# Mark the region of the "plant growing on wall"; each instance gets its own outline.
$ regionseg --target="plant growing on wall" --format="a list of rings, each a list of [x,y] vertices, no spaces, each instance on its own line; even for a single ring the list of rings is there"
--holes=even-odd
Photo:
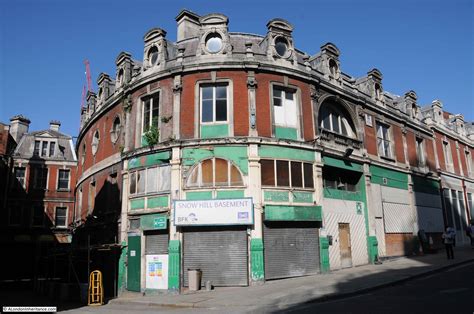
[[[151,126],[149,126],[147,130],[143,135],[146,142],[148,146],[153,146],[159,142],[159,136],[160,132],[157,126],[158,124],[158,118],[153,118],[153,120]]]

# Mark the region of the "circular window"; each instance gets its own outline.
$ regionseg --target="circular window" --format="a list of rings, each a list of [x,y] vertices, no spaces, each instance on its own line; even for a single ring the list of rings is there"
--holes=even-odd
[[[111,131],[111,139],[113,143],[116,143],[119,137],[121,125],[120,118],[118,117],[117,116],[114,120]]]
[[[223,45],[221,36],[220,35],[216,33],[213,33],[209,35],[206,40],[206,48],[209,52],[213,53],[217,53],[218,52],[222,49]]]
[[[154,47],[150,48],[148,55],[148,60],[150,65],[156,65],[156,64],[158,60],[158,50],[156,46],[152,46]]]
[[[280,56],[283,57],[285,56],[288,50],[288,45],[287,41],[283,38],[282,37],[278,37],[275,41],[275,49]]]
[[[94,134],[92,142],[92,153],[94,156],[97,152],[100,139],[99,135],[99,131],[96,131]]]

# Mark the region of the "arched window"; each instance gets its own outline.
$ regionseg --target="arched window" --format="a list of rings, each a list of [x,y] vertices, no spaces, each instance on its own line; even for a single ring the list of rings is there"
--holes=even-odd
[[[242,176],[237,167],[227,160],[218,158],[210,158],[212,159],[207,159],[201,162],[191,170],[187,183],[187,187],[208,187],[243,186],[243,181]]]
[[[356,138],[356,136],[351,118],[345,109],[339,104],[335,102],[331,101],[325,101],[321,106],[319,113],[319,127],[323,129],[349,137]]]
[[[158,52],[158,48],[155,46],[154,46],[150,48],[148,54],[148,58],[149,66],[153,66],[157,64],[159,51]]]

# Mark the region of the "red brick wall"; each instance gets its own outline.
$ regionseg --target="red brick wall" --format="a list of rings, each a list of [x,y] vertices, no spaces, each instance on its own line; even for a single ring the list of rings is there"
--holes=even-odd
[[[450,139],[447,140],[449,140],[449,144],[451,148],[452,157],[454,168],[454,172],[459,175],[460,175],[460,168],[458,156],[457,154],[456,143],[454,140]]]
[[[396,256],[411,255],[413,252],[413,248],[414,238],[413,234],[405,233],[400,234],[385,234],[386,256]]]
[[[466,153],[465,151],[466,147],[464,144],[460,143],[459,142],[460,152],[460,156],[461,164],[464,176],[468,176],[468,170],[467,166]]]
[[[410,166],[414,167],[418,166],[417,160],[416,147],[416,141],[414,133],[408,131],[406,135],[407,149],[407,154]]]
[[[435,171],[436,169],[436,164],[435,153],[432,139],[425,139],[426,159],[427,166],[428,166],[430,171]]]
[[[110,133],[115,117],[119,115],[123,131],[125,121],[121,104],[117,104],[114,108],[111,109],[90,126],[84,136],[82,137],[78,147],[78,175],[80,176],[83,172],[97,163],[107,158],[116,153],[118,153],[123,145],[123,137],[121,136],[116,143],[112,142]],[[92,147],[91,145],[94,134],[98,129],[100,138],[98,149],[95,157],[92,153]],[[83,143],[86,143],[86,156],[83,166],[81,162],[83,150]]]
[[[377,149],[376,132],[375,123],[373,123],[374,127],[370,127],[366,125],[365,126],[365,139],[364,141],[368,154],[375,155],[377,155]]]
[[[405,163],[405,155],[403,141],[403,136],[402,131],[400,127],[396,125],[391,125],[394,142],[395,152],[395,157],[398,162]]]
[[[444,171],[446,170],[446,163],[443,151],[443,139],[442,135],[439,133],[435,132],[435,141],[437,154],[440,168]]]
[[[233,114],[234,136],[247,136],[249,127],[248,93],[247,86],[247,73],[244,71],[217,71],[216,76],[219,79],[228,79],[232,81],[233,89]],[[186,75],[183,78],[183,86],[181,102],[180,123],[181,138],[194,138],[195,118],[195,92],[196,83],[200,80],[211,80],[211,72]]]
[[[270,86],[271,82],[277,82],[283,84],[285,79],[282,75],[278,75],[265,73],[259,73],[255,75],[258,83],[258,87],[256,92],[257,114],[257,128],[259,136],[268,137],[272,137],[272,125],[270,91]],[[303,121],[302,137],[306,142],[315,138],[315,134],[313,122],[313,111],[311,103],[310,90],[309,84],[293,79],[288,79],[289,85],[297,86],[301,93],[301,106]]]

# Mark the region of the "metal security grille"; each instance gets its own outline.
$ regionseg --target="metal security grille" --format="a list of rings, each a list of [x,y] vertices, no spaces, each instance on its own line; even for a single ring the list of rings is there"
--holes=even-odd
[[[167,231],[150,231],[145,234],[145,254],[168,254],[168,235]]]
[[[184,286],[188,286],[188,269],[200,269],[202,272],[202,277],[201,284],[204,285],[206,281],[211,281],[213,286],[244,286],[248,285],[248,272],[247,233],[245,228],[233,228],[208,227],[204,228],[195,228],[184,230],[183,253]]]
[[[271,279],[293,277],[314,274],[318,272],[320,268],[318,228],[312,223],[305,223],[301,222],[295,223],[288,222],[280,223],[271,223],[267,222],[264,226],[265,279]]]

